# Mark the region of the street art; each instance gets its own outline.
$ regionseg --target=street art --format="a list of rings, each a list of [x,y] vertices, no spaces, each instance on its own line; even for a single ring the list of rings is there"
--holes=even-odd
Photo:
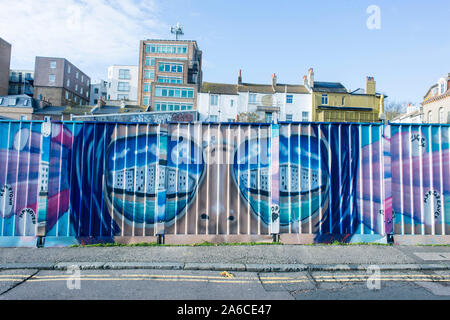
[[[245,124],[172,123],[168,125],[144,123],[84,122],[2,122],[0,126],[0,246],[35,246],[38,236],[45,236],[45,246],[61,246],[80,243],[130,241],[137,237],[152,237],[158,234],[179,236],[252,235],[289,234],[301,238],[309,234],[315,242],[387,242],[387,235],[448,235],[450,231],[449,126],[315,123]]]
[[[108,114],[104,114],[84,116],[73,116],[73,120],[86,121],[96,121],[103,122],[107,121],[112,122],[134,122],[157,123],[182,122],[191,122],[198,121],[199,117],[199,113],[196,111],[172,111],[170,112],[150,112],[128,113]]]

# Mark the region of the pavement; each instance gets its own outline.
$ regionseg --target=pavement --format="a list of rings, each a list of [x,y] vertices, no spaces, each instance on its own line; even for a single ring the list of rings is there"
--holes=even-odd
[[[0,248],[0,270],[66,270],[72,266],[77,266],[83,270],[122,270],[145,269],[160,270],[211,271],[268,272],[337,271],[363,271],[375,265],[382,271],[396,270],[431,271],[450,270],[450,246],[398,246],[352,245],[344,246],[322,245],[309,246],[295,245],[257,245],[253,246],[219,246],[141,247],[90,247],[68,248]]]

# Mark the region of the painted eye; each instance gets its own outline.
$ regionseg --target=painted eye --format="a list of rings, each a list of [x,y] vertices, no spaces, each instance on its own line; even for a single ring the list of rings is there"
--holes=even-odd
[[[184,212],[184,208],[192,201],[204,169],[201,150],[192,141],[184,139],[173,140],[168,136],[167,165],[158,163],[158,136],[154,134],[143,135],[118,139],[110,144],[107,153],[107,187],[108,195],[115,210],[124,215],[127,220],[151,225],[155,223],[156,219],[158,190],[166,190],[166,214],[165,221],[169,222]]]
[[[310,137],[306,135],[293,135],[289,137],[280,135],[280,154],[279,158],[280,180],[280,225],[288,225],[295,221],[300,221],[307,218],[312,214],[317,211],[320,206],[318,192],[327,189],[328,175],[325,162],[319,159],[319,148],[322,148],[322,154],[326,154],[325,145],[315,137]],[[242,196],[250,205],[257,216],[261,218],[264,223],[268,224],[270,220],[270,213],[271,171],[269,162],[270,156],[270,143],[265,139],[246,140],[237,150],[234,159],[234,176]]]

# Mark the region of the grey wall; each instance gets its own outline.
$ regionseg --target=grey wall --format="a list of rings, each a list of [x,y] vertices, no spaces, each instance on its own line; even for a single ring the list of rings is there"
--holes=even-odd
[[[0,96],[3,95],[8,95],[9,77],[10,64],[11,56],[11,45],[7,42],[1,38],[0,39]]]

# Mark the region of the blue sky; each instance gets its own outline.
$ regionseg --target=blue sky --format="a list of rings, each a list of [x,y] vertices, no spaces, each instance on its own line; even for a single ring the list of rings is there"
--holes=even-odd
[[[419,103],[429,87],[450,70],[450,42],[448,21],[450,14],[450,2],[443,0],[418,1],[350,0],[343,1],[329,0],[324,1],[280,0],[276,1],[254,0],[81,0],[1,0],[0,12],[7,11],[0,23],[0,36],[13,45],[12,68],[33,68],[34,55],[64,56],[96,80],[106,77],[108,66],[112,64],[137,64],[139,40],[149,38],[172,38],[168,27],[179,22],[184,26],[185,38],[196,40],[203,52],[204,81],[236,83],[238,69],[242,69],[244,82],[269,83],[273,72],[281,83],[300,83],[310,67],[314,68],[316,81],[341,81],[349,90],[364,87],[366,75],[374,76],[377,83],[377,91],[388,94],[391,100]],[[369,30],[365,24],[370,15],[365,11],[369,5],[379,5],[381,16],[381,30]]]

